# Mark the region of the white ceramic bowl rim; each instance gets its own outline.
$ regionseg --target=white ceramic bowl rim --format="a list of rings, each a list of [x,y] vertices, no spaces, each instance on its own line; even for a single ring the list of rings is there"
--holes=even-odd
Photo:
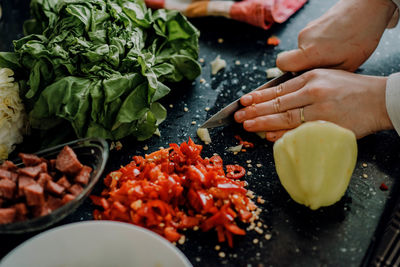
[[[39,241],[42,241],[50,236],[56,235],[66,230],[71,230],[78,231],[88,227],[106,228],[117,227],[128,231],[142,233],[150,239],[152,238],[161,243],[168,253],[185,266],[192,266],[190,262],[181,251],[164,238],[153,232],[147,229],[127,223],[111,221],[81,221],[83,222],[78,222],[64,225],[48,230],[37,235],[29,239],[15,248],[3,258],[0,262],[0,267],[8,267],[9,262],[12,262],[13,258],[20,257],[19,252],[23,250],[27,247],[31,246]],[[150,250],[147,256],[151,258]],[[156,251],[152,251],[156,253]]]

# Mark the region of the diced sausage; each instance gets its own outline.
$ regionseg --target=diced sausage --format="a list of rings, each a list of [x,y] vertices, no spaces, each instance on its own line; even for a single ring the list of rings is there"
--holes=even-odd
[[[62,197],[62,202],[65,204],[74,199],[75,199],[75,196],[71,194],[65,194],[63,198]]]
[[[34,166],[39,164],[43,161],[36,155],[32,154],[19,153],[18,155],[21,159],[24,165],[27,166]]]
[[[42,187],[46,187],[46,186],[48,182],[48,181],[52,181],[52,177],[47,173],[40,173],[39,176],[38,181],[37,179],[38,184],[42,186]]]
[[[22,203],[18,203],[13,206],[16,210],[15,222],[16,221],[22,221],[27,219],[28,210],[26,204]]]
[[[2,197],[6,199],[12,199],[14,196],[16,188],[16,183],[11,180],[6,179],[2,179],[1,181],[0,179],[0,197]]]
[[[92,171],[92,168],[88,166],[84,165],[78,174],[75,178],[75,182],[85,185],[87,185],[89,182],[90,175]]]
[[[5,224],[13,222],[16,214],[16,209],[14,208],[0,208],[0,224]]]
[[[17,182],[18,176],[18,174],[14,172],[11,172],[11,179],[13,182]]]
[[[69,192],[75,196],[77,196],[83,191],[83,187],[82,186],[78,184],[75,184],[73,185],[69,188],[68,189]]]
[[[12,171],[16,171],[18,168],[13,162],[9,161],[4,161],[0,167],[0,169],[2,169]]]
[[[18,178],[18,196],[23,196],[24,194],[24,189],[28,186],[35,183],[35,180],[32,178],[24,175],[20,175]]]
[[[62,186],[51,180],[49,180],[46,185],[46,187],[45,187],[47,191],[53,193],[57,195],[61,195],[64,191],[66,189]]]
[[[50,196],[49,195],[46,203],[46,205],[51,211],[55,210],[60,207],[64,204],[62,200],[62,199]]]
[[[47,163],[42,163],[42,164],[34,166],[24,167],[25,168],[20,168],[18,172],[20,173],[18,174],[22,174],[30,177],[35,178],[40,174],[38,173],[44,172],[43,168],[44,169],[45,167],[41,165]]]
[[[67,176],[63,176],[57,181],[57,185],[58,184],[64,187],[65,188],[67,188],[71,187],[71,184],[66,177]]]
[[[51,159],[50,162],[49,166],[51,170],[55,170],[56,168],[56,159]]]
[[[45,200],[44,196],[44,192],[43,187],[38,184],[39,183],[35,183],[30,185],[29,185],[24,188],[25,198],[26,196],[27,205],[32,206],[40,206],[44,204]]]
[[[60,171],[68,174],[73,175],[77,174],[82,168],[83,167],[81,163],[79,161],[75,153],[70,147],[66,146],[65,146],[62,151],[58,154],[56,162],[56,168]]]
[[[11,180],[11,174],[12,172],[5,169],[0,169],[0,179],[6,179]]]
[[[38,217],[48,215],[50,212],[51,214],[51,209],[48,207],[46,203],[42,204],[44,205],[37,206],[33,206],[32,208],[32,212],[34,217]]]

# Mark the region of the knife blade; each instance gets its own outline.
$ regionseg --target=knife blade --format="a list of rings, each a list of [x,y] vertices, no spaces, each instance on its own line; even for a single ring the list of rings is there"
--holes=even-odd
[[[215,114],[200,126],[200,128],[212,128],[229,125],[234,122],[233,114],[243,106],[240,103],[240,98],[237,99],[225,107]],[[256,91],[276,86],[286,81],[287,81],[296,76],[293,72],[286,72],[260,86],[252,91]]]

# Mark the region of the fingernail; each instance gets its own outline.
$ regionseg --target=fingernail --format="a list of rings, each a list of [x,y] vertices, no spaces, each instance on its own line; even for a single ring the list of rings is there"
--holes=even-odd
[[[240,121],[244,118],[245,114],[245,112],[243,111],[239,111],[237,112],[236,112],[235,116],[238,121]]]
[[[244,95],[242,98],[243,103],[245,104],[249,104],[253,102],[253,97],[250,95]]]
[[[255,125],[255,121],[253,120],[248,120],[244,122],[244,127],[249,128],[253,127]]]

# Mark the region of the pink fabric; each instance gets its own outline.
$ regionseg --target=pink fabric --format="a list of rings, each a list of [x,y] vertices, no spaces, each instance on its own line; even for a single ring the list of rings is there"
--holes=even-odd
[[[308,1],[306,0],[245,0],[243,1],[234,3],[230,11],[230,17],[233,19],[248,23],[255,26],[261,27],[264,29],[269,29],[274,22],[282,23],[285,21],[299,9]]]

